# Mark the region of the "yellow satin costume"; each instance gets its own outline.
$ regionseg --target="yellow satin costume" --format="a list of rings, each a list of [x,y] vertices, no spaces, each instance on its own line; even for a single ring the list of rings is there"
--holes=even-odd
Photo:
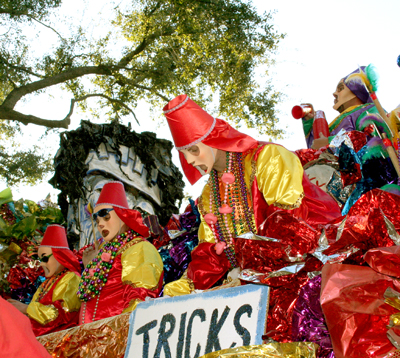
[[[78,324],[78,315],[81,303],[76,294],[80,279],[78,275],[72,272],[67,271],[51,283],[52,278],[48,278],[39,288],[34,295],[31,302],[27,308],[27,314],[31,320],[33,330],[36,336],[42,335],[72,327]]]
[[[161,290],[163,279],[163,262],[158,252],[154,246],[142,238],[139,237],[127,243],[118,251],[111,269],[108,274],[108,279],[100,294],[88,301],[82,303],[80,315],[80,323],[87,323],[134,310],[140,301],[144,301],[146,297],[156,298]]]
[[[340,215],[340,209],[332,198],[310,182],[304,172],[299,158],[293,153],[279,145],[260,143],[258,147],[248,152],[244,158],[244,178],[248,192],[248,206],[251,212],[251,217],[254,233],[260,234],[260,227],[269,215],[277,210],[287,210],[295,217],[303,220],[312,226],[316,226],[321,223],[326,223]],[[210,212],[210,180],[204,188],[199,201],[199,210],[202,215],[202,220],[199,230],[199,244],[206,242],[215,243],[215,237],[209,226],[204,220],[204,216]],[[179,280],[168,284],[164,289],[164,294],[172,296],[190,293],[193,289],[193,284],[187,277],[183,277]],[[239,215],[240,210],[235,210],[235,225],[238,236],[248,232],[248,226],[244,225],[244,217]],[[219,182],[221,199],[224,197],[225,185],[220,179]],[[233,233],[233,227],[231,215],[227,215],[229,230]]]

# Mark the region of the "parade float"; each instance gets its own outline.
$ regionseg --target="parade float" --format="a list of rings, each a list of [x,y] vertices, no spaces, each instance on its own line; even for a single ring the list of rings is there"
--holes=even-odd
[[[281,205],[260,206],[269,209],[275,207],[261,225],[257,225],[257,191],[246,191],[247,182],[260,191],[264,183],[255,161],[244,162],[239,154],[225,156],[227,171],[211,173],[206,200],[191,201],[183,213],[178,214],[177,202],[183,198],[181,175],[171,160],[172,143],[158,139],[151,133],[137,134],[116,123],[99,125],[83,122],[80,129],[61,134],[61,147],[55,158],[56,173],[51,183],[61,191],[58,203],[62,211],[47,203],[13,202],[8,191],[1,194],[2,221],[1,232],[2,296],[15,298],[28,303],[37,288],[44,279],[33,256],[49,223],[66,224],[70,246],[81,261],[84,249],[101,239],[94,229],[92,214],[104,184],[116,180],[123,183],[130,207],[138,210],[150,231],[148,241],[156,247],[164,265],[163,294],[156,298],[147,298],[138,303],[135,310],[38,337],[38,341],[55,357],[202,357],[206,358],[227,357],[398,357],[400,353],[400,218],[400,191],[397,174],[399,153],[398,138],[399,108],[386,115],[364,110],[372,108],[371,92],[361,105],[364,115],[357,119],[355,128],[338,128],[353,109],[341,113],[332,126],[321,127],[323,115],[306,104],[301,106],[304,131],[310,148],[296,151],[297,158],[274,145],[257,143],[255,154],[263,156],[260,150],[273,151],[276,158],[285,157],[302,164],[295,173],[303,171],[312,184],[306,185],[321,197],[328,195],[335,219],[315,222],[294,195],[290,200],[273,198]],[[219,154],[207,148],[236,152],[232,142],[223,144],[213,130],[228,129],[231,134],[228,139],[237,138],[253,147],[252,139],[231,130],[225,122],[210,117],[211,130],[195,127],[187,133],[188,142],[171,127],[175,143],[183,152],[202,141],[208,153]],[[168,120],[179,120],[179,113],[195,109],[202,117],[207,115],[187,97],[181,96],[163,108]],[[320,130],[329,143],[315,149],[311,136],[317,139]],[[181,158],[185,174],[194,181],[197,177],[184,165],[190,153]],[[358,85],[350,82],[354,77],[346,76],[343,83],[356,93]],[[218,273],[209,279],[210,268],[217,265]],[[203,241],[204,232],[214,235],[213,240]],[[234,214],[241,210],[243,221],[235,221]],[[243,179],[236,188],[236,177]],[[202,283],[199,277],[207,278],[207,284]],[[235,229],[234,235],[229,233],[230,227]],[[226,199],[231,193],[234,201]]]

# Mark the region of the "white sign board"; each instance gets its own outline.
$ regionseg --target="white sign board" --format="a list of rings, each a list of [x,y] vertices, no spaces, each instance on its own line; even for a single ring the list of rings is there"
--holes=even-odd
[[[175,297],[168,297],[140,303],[130,317],[130,327],[125,358],[195,358],[217,350],[242,346],[262,344],[262,336],[265,330],[269,295],[269,290],[267,286],[249,284],[244,286],[230,288],[214,291]]]

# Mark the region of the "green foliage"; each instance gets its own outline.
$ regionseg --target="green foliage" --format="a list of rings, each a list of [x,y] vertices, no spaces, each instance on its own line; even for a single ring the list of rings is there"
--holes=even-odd
[[[63,16],[62,11],[56,12],[62,0],[7,0],[0,3],[0,25],[4,31],[0,41],[0,119],[23,124],[31,123],[52,128],[68,128],[75,104],[96,114],[101,109],[106,109],[110,119],[119,119],[123,116],[132,115],[139,101],[144,100],[150,103],[161,120],[161,109],[167,101],[182,93],[186,93],[214,115],[234,123],[254,128],[275,138],[281,137],[283,132],[277,125],[278,121],[275,108],[281,97],[273,88],[267,70],[273,63],[272,57],[282,36],[273,29],[271,13],[258,14],[250,0],[135,0],[124,3],[125,8],[115,8],[114,20],[108,26],[109,32],[99,31],[91,35],[84,24],[77,24]],[[45,119],[20,112],[15,107],[28,95],[40,93],[56,85],[61,85],[74,96],[70,112],[61,115],[61,119]],[[36,178],[49,169],[47,158],[36,156],[34,149],[29,152],[4,153],[0,159],[2,167],[0,174],[10,183],[16,183],[24,172],[26,178],[33,178],[29,167],[38,165],[44,169]],[[39,46],[32,46],[32,38],[39,39],[42,30],[53,33],[52,42],[38,40]],[[98,102],[91,108],[85,100],[91,97],[98,97]],[[0,123],[0,134],[5,131],[5,123]],[[107,24],[99,23],[96,28],[106,28]]]
[[[261,66],[268,67],[271,63],[270,55],[274,52],[279,41],[283,37],[272,30],[270,14],[259,15],[249,2],[220,0],[208,1],[196,0],[176,1],[136,1],[136,9],[123,13],[119,12],[113,26],[121,29],[129,44],[125,47],[126,57],[119,62],[124,65],[129,60],[129,71],[120,71],[121,76],[116,78],[116,83],[97,82],[100,87],[112,88],[124,102],[134,103],[142,97],[159,107],[166,103],[164,99],[153,95],[160,92],[165,97],[172,98],[181,93],[186,93],[201,104],[206,106],[212,99],[209,89],[219,95],[218,115],[238,123],[244,121],[248,127],[254,127],[273,136],[279,136],[282,132],[276,128],[275,104],[279,101],[280,95],[274,92],[269,82],[259,87],[255,80],[257,67]],[[129,83],[140,83],[152,90],[145,91],[141,88],[129,86]]]
[[[52,159],[49,155],[41,154],[40,148],[34,144],[31,149],[25,150],[18,150],[19,145],[16,140],[20,132],[20,128],[19,123],[12,125],[6,121],[0,121],[0,143],[4,143],[4,145],[0,144],[0,178],[10,186],[20,183],[33,185],[41,181],[45,175],[49,173],[53,170]]]
[[[28,16],[28,21],[30,17],[34,17],[40,19],[48,13],[48,10],[57,7],[61,4],[61,0],[1,0],[0,5],[0,14],[4,14],[16,20],[20,21],[24,19],[24,16]]]

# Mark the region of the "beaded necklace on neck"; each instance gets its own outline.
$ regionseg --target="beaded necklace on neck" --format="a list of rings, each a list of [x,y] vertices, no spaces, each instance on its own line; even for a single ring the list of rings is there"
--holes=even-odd
[[[59,278],[61,276],[67,272],[68,271],[67,269],[63,269],[62,271],[52,276],[44,281],[42,285],[40,285],[39,289],[39,293],[36,300],[38,302],[46,295],[52,286]]]
[[[81,301],[86,302],[98,296],[103,288],[106,284],[108,279],[110,269],[112,268],[116,256],[119,250],[130,241],[138,236],[134,231],[128,231],[105,243],[96,256],[87,266],[84,270],[80,281],[77,293],[78,296]]]
[[[245,181],[245,174],[242,153],[238,153],[226,152],[226,169],[221,178],[221,181],[225,184],[224,197],[221,199],[220,190],[220,181],[217,171],[212,169],[208,183],[210,189],[209,206],[209,213],[204,215],[204,219],[210,227],[213,233],[218,246],[222,247],[233,268],[238,265],[236,260],[233,239],[233,237],[238,236],[238,232],[242,233],[247,231],[256,232],[255,226],[252,217],[252,211],[248,203],[248,199],[249,193]],[[230,215],[233,229],[233,233],[229,228],[228,215]]]

